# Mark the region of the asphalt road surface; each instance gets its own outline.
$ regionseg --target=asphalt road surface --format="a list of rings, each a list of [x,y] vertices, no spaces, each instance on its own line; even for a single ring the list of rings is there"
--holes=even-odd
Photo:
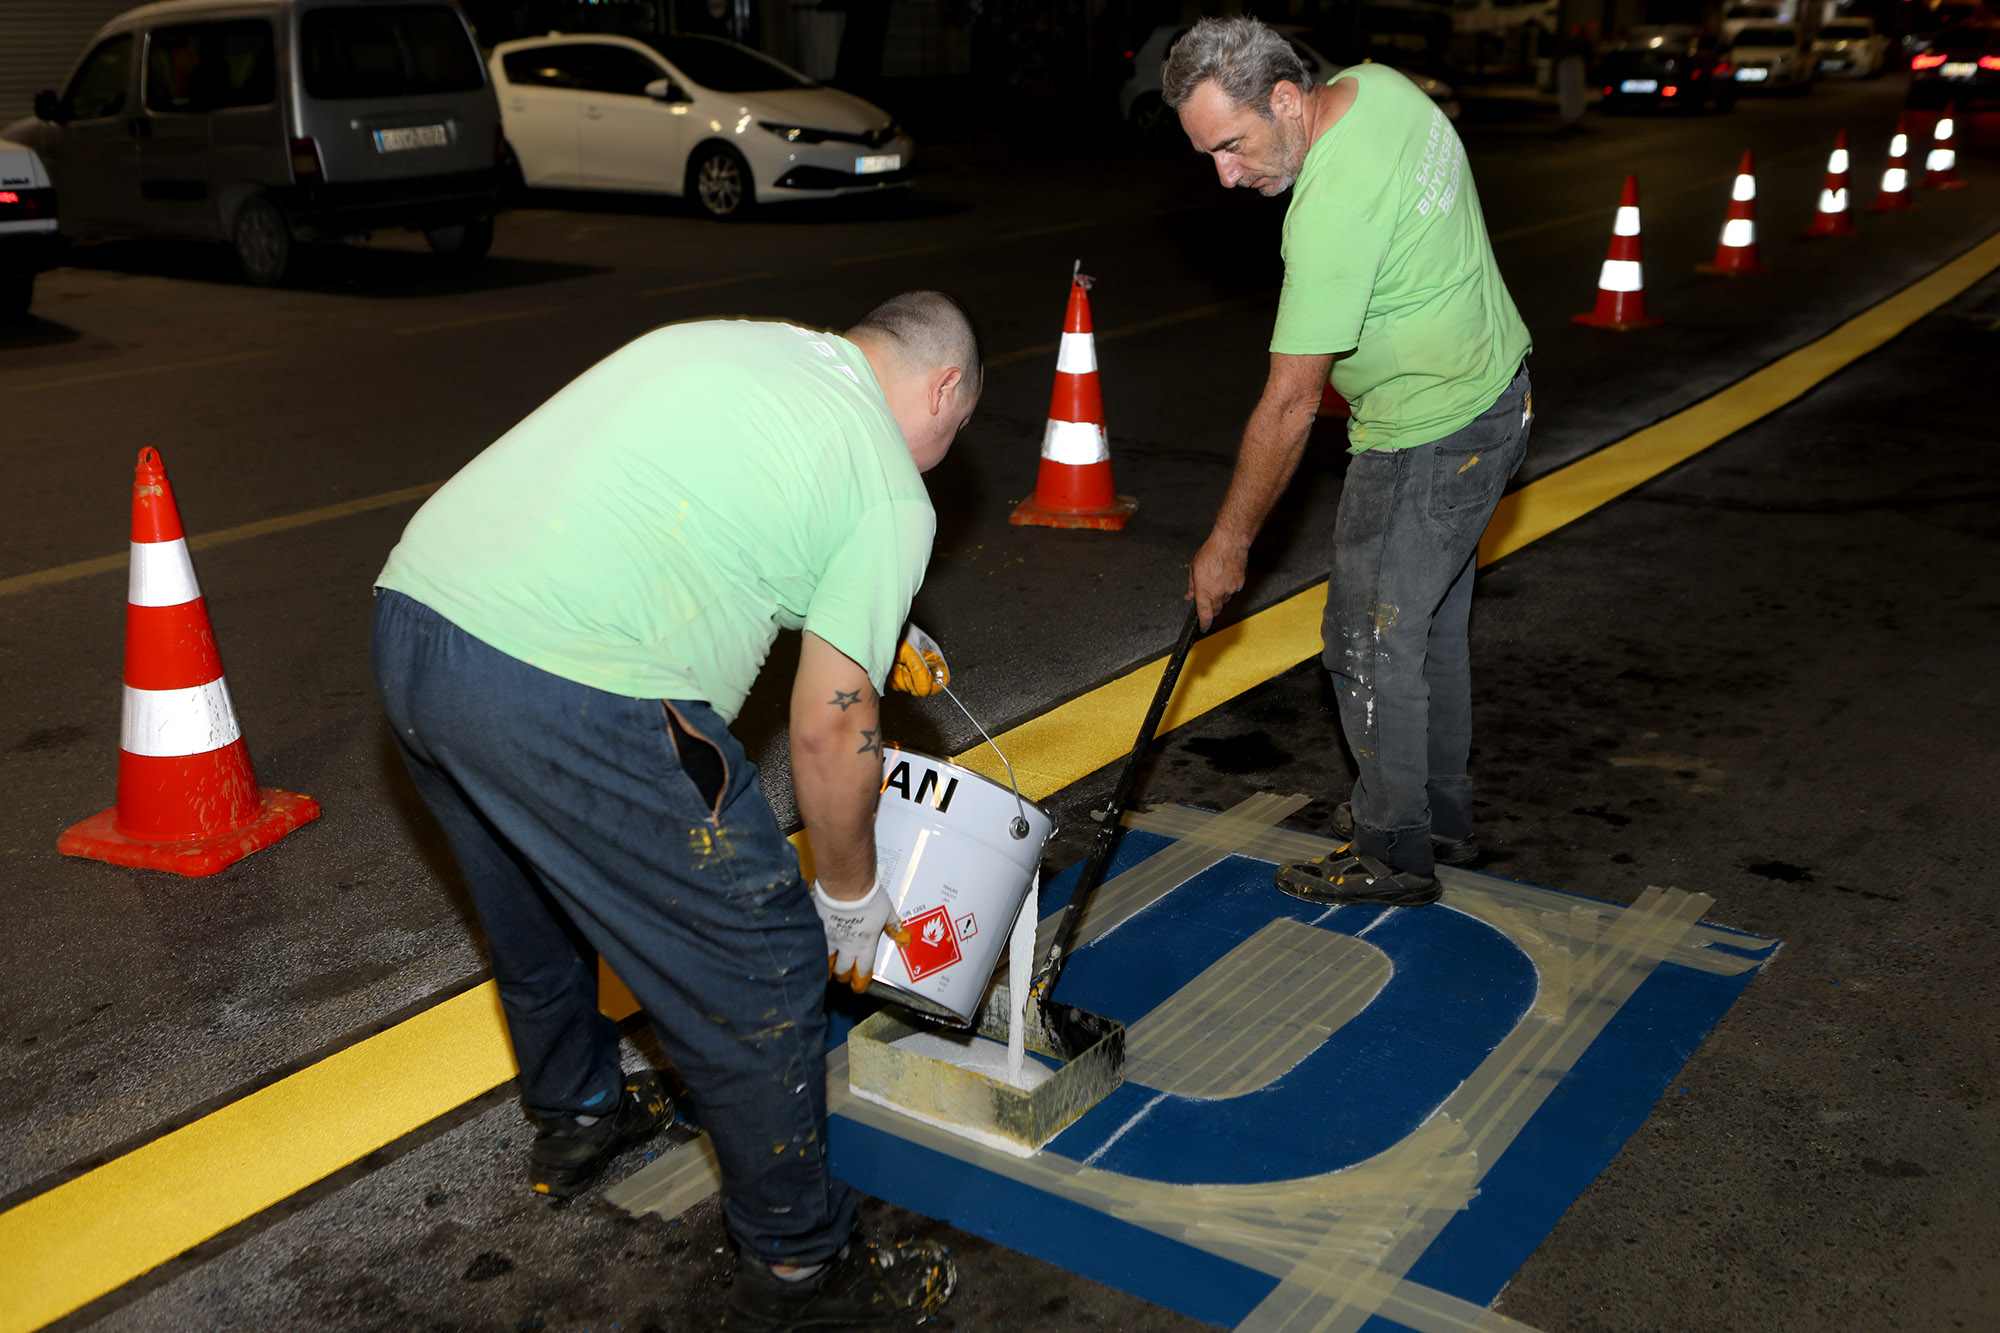
[[[841,327],[897,289],[944,286],[974,310],[994,364],[979,414],[933,482],[940,542],[914,617],[946,645],[959,695],[990,730],[1030,717],[1161,653],[1181,620],[1185,561],[1203,537],[1264,369],[1283,202],[1223,193],[1195,156],[1137,151],[1109,132],[1054,123],[935,131],[911,197],[712,226],[672,202],[537,195],[503,219],[492,259],[460,273],[401,236],[322,255],[291,290],[246,288],[211,250],[107,241],[79,248],[39,285],[33,323],[0,337],[0,445],[12,497],[0,542],[7,696],[0,917],[13,960],[0,991],[0,1204],[10,1207],[480,978],[485,960],[457,874],[399,769],[367,680],[370,581],[417,501],[397,494],[438,482],[594,360],[663,321],[742,313]],[[1989,379],[2000,342],[2000,285],[1989,279],[1791,406],[1486,572],[1475,622],[1482,792],[1495,873],[1623,902],[1655,883],[1714,894],[1713,919],[1787,942],[1637,1134],[1508,1288],[1497,1309],[1543,1329],[1998,1327],[1993,994],[1996,494]],[[1536,434],[1522,481],[1549,472],[1744,377],[1984,240],[2000,213],[2000,116],[1962,121],[1968,185],[1839,241],[1801,242],[1836,130],[1851,130],[1857,203],[1869,201],[1902,94],[1895,78],[1699,119],[1597,121],[1569,136],[1539,113],[1474,115],[1463,131],[1501,262],[1535,337]],[[593,1196],[556,1208],[517,1187],[528,1129],[504,1086],[80,1310],[71,1323],[111,1329],[707,1329],[732,1264],[712,1201],[671,1223],[632,1219]],[[225,534],[195,560],[261,780],[317,796],[324,818],[212,880],[187,881],[57,857],[55,835],[110,802],[118,741],[123,569],[67,570],[125,549],[131,462],[142,445],[162,451],[191,534]],[[1171,735],[1144,785],[1147,799],[1224,806],[1257,789],[1313,794],[1295,824],[1319,827],[1350,780],[1318,672],[1308,663]],[[1141,509],[1122,535],[1009,528],[1005,514],[1032,486],[1069,271],[1089,272],[1115,466]],[[949,1236],[964,1266],[959,1327],[1183,1329],[1192,1321],[911,1215],[871,1204],[876,1225]],[[1343,455],[1337,430],[1323,430],[1233,612],[1245,614],[1324,578]],[[1581,327],[1625,173],[1641,179],[1648,305],[1667,325],[1621,336]],[[1740,150],[1757,150],[1766,276],[1731,283],[1705,276]],[[781,691],[766,684],[743,718],[775,803],[786,810]],[[893,738],[945,754],[977,738],[945,705],[899,702]],[[1068,855],[1108,773],[1057,794]]]

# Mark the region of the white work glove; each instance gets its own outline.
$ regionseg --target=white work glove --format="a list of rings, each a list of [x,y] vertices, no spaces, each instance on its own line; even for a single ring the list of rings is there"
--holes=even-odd
[[[899,945],[908,945],[910,937],[895,916],[890,898],[878,882],[863,899],[845,901],[829,897],[815,880],[812,893],[813,902],[823,924],[829,955],[829,977],[845,982],[855,993],[863,993],[869,984],[879,940],[885,932]]]
[[[927,697],[940,691],[949,681],[949,672],[940,647],[934,639],[912,623],[898,648],[896,661],[890,673],[889,684],[891,689],[918,697]]]

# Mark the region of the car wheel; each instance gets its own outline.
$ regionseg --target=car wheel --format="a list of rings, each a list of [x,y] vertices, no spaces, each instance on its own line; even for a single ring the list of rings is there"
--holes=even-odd
[[[725,145],[711,144],[698,149],[689,164],[687,193],[707,216],[719,220],[739,220],[748,214],[754,206],[754,185],[747,164],[735,150]]]
[[[280,285],[290,271],[296,246],[288,225],[281,211],[266,197],[259,195],[251,198],[240,207],[233,222],[232,235],[237,261],[244,276],[255,285],[270,287]]]
[[[35,274],[31,271],[0,273],[0,320],[12,320],[26,317],[31,304]]]
[[[490,248],[494,234],[494,222],[490,219],[481,219],[465,223],[427,229],[424,234],[429,247],[441,257],[464,263],[474,262],[484,257]]]
[[[1161,94],[1147,91],[1135,98],[1128,114],[1128,125],[1142,141],[1153,146],[1164,146],[1172,134],[1177,133],[1180,127],[1177,115],[1167,107]]]

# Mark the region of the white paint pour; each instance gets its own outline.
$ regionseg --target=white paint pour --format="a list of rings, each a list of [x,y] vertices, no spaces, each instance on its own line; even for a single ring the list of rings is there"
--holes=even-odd
[[[1025,1062],[1025,1017],[1031,980],[1035,935],[1039,920],[1039,871],[1037,871],[1015,920],[1009,942],[1009,992],[1007,1081],[1018,1089],[1030,1086],[1022,1082]]]
[[[1010,1079],[1008,1065],[1010,1053],[1007,1046],[991,1039],[964,1034],[946,1033],[925,1029],[897,1039],[890,1044],[897,1049],[927,1059],[947,1064],[1031,1091],[1057,1071],[1039,1060],[1025,1061],[1020,1080]]]

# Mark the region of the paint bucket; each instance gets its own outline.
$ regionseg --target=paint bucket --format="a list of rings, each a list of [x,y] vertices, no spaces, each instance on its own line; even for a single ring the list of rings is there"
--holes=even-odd
[[[957,764],[889,746],[884,752],[884,779],[875,822],[879,882],[887,890],[912,943],[900,946],[884,936],[875,961],[873,989],[911,1001],[918,1011],[942,1008],[969,1024],[978,1010],[1055,825],[1047,813],[1005,786]]]

